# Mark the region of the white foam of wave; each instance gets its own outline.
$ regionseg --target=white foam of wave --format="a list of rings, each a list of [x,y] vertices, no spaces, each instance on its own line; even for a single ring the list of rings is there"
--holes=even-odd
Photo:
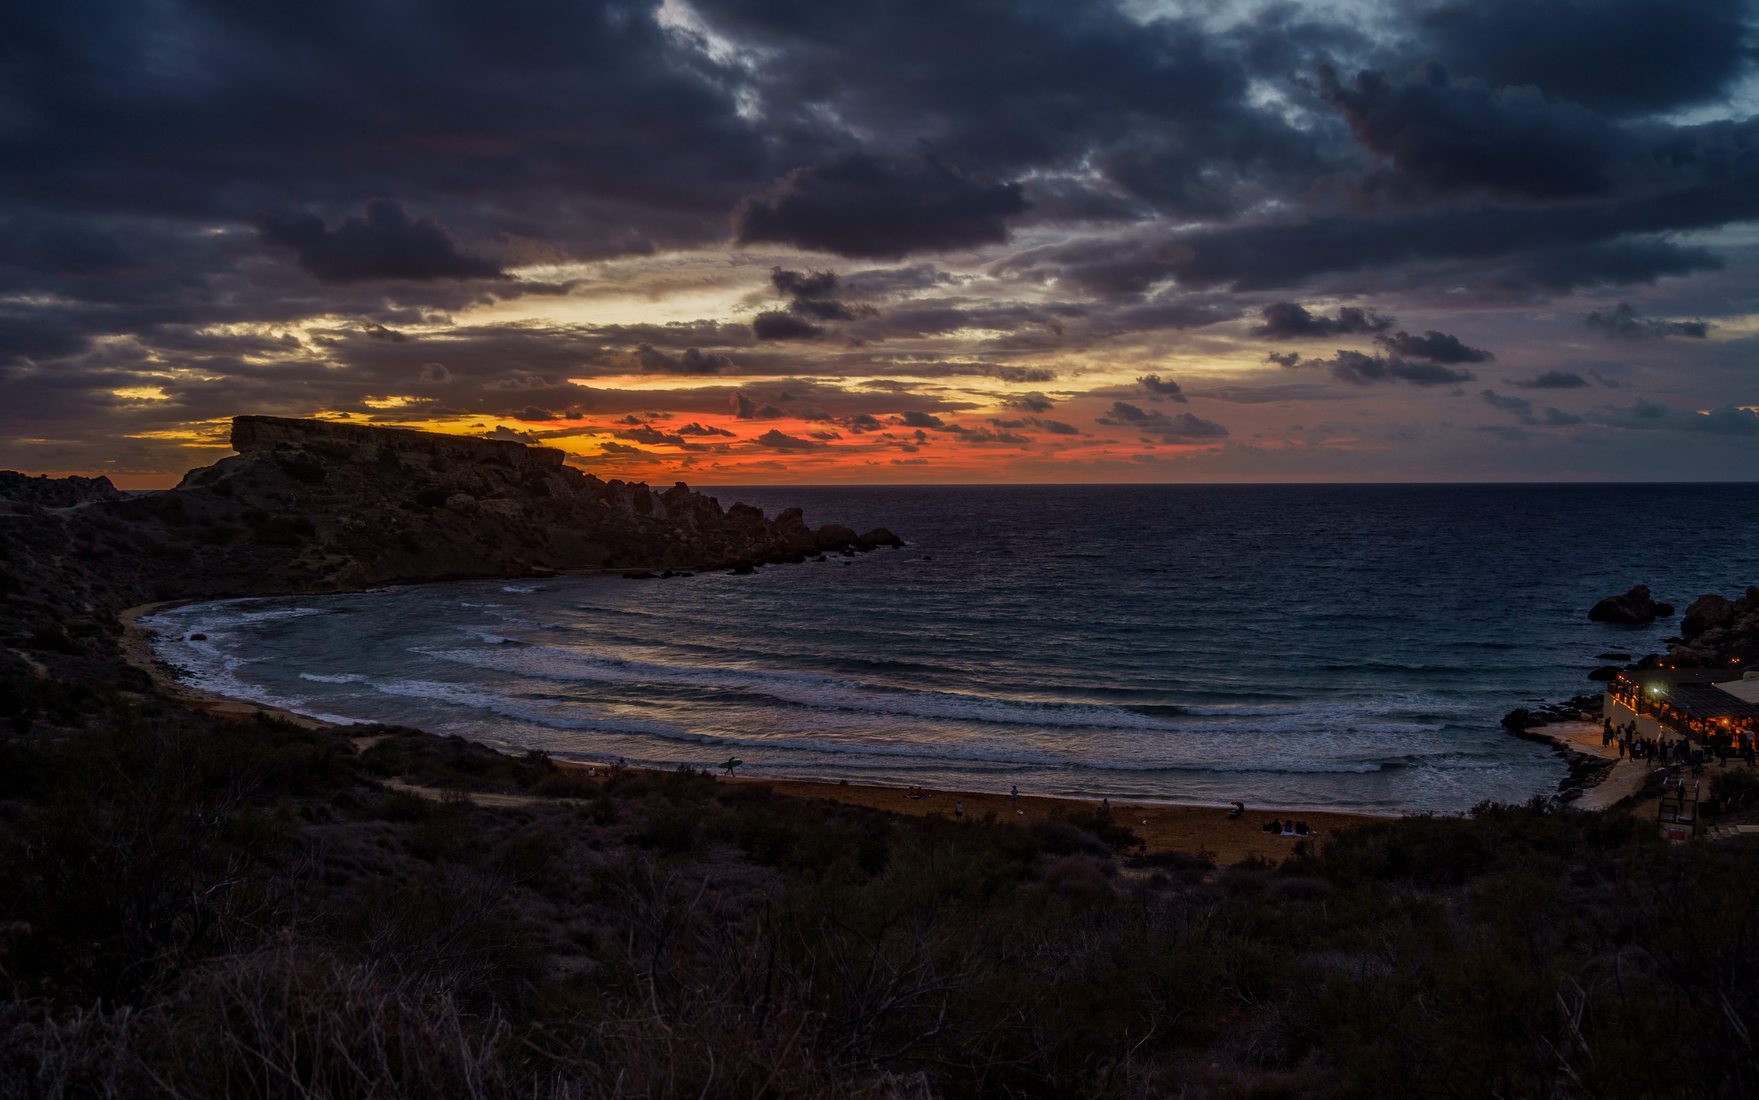
[[[197,690],[257,705],[274,708],[339,725],[359,724],[366,719],[311,709],[310,700],[297,696],[278,694],[242,677],[239,671],[252,662],[223,650],[217,641],[226,634],[216,630],[203,640],[193,640],[180,632],[184,629],[180,624],[176,634],[153,630],[155,654],[175,669],[178,681]],[[322,682],[325,678],[316,674],[302,674],[302,678]],[[329,682],[353,682],[345,676]]]
[[[358,674],[325,674],[302,672],[299,675],[299,679],[312,682],[331,684],[348,684],[364,682],[367,678]]]
[[[650,720],[590,716],[581,704],[547,704],[540,701],[519,699],[458,684],[426,680],[393,680],[369,684],[374,691],[387,695],[431,701],[483,711],[529,723],[560,730],[642,734],[664,737],[676,737],[686,732],[675,726]]]
[[[1003,699],[955,692],[892,689],[824,675],[690,666],[588,654],[573,649],[536,645],[510,649],[417,650],[423,654],[476,667],[554,683],[604,683],[632,689],[648,684],[750,693],[792,706],[873,716],[1006,725],[1034,729],[1096,729],[1162,733],[1196,733],[1235,738],[1245,733],[1281,736],[1324,731],[1332,735],[1364,735],[1394,738],[1436,734],[1444,726],[1441,720],[1407,720],[1371,704],[1321,704],[1304,708],[1275,707],[1256,712],[1229,707],[1214,715],[1157,717],[1114,705]]]
[[[684,666],[593,655],[558,647],[536,645],[506,649],[416,650],[428,656],[515,675],[571,682],[595,682],[627,685],[656,684],[751,692],[803,707],[910,717],[1063,728],[1159,730],[1177,729],[1166,721],[1107,705],[1007,700],[953,692],[891,689],[823,675]]]

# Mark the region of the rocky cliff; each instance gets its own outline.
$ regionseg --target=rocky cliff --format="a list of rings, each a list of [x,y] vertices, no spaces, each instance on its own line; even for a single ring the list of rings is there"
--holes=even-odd
[[[563,452],[518,443],[316,421],[247,416],[235,419],[231,441],[238,454],[187,474],[174,490],[122,495],[102,479],[0,478],[0,596],[17,607],[53,607],[63,623],[149,601],[188,597],[338,590],[378,584],[473,576],[513,576],[577,569],[656,570],[749,567],[900,543],[883,528],[861,536],[841,525],[810,528],[797,508],[772,517],[741,503],[728,508],[680,483],[663,491],[618,480],[606,481],[565,464]]]

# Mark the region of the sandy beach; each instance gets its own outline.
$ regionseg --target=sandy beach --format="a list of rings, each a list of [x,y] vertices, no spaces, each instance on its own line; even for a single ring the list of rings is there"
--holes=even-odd
[[[1228,820],[1227,807],[1113,802],[1110,807],[1111,819],[1147,841],[1149,851],[1209,852],[1222,865],[1257,856],[1277,862],[1291,853],[1298,838],[1265,833],[1261,827],[1271,819],[1304,821],[1320,840],[1347,829],[1387,818],[1363,813],[1327,812],[1284,812],[1250,807],[1241,819]],[[919,816],[935,814],[953,817],[955,803],[962,803],[967,817],[980,818],[992,814],[999,820],[1040,821],[1098,812],[1100,800],[1021,794],[1017,811],[1006,792],[984,792],[924,790],[921,799],[910,799],[905,788],[812,781],[748,777],[738,782],[762,783],[780,793],[803,798],[816,798]]]

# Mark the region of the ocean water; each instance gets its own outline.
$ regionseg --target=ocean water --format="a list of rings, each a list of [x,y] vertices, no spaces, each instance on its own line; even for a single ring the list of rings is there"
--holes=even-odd
[[[1552,790],[1563,768],[1546,748],[1506,736],[1496,722],[1510,707],[1584,692],[1598,653],[1660,650],[1677,619],[1638,629],[1587,623],[1592,601],[1641,581],[1682,608],[1694,595],[1759,584],[1759,486],[1217,486],[773,488],[711,491],[767,509],[802,505],[810,522],[891,527],[908,547],[733,576],[637,582],[610,575],[398,587],[347,595],[226,601],[182,606],[150,619],[161,656],[203,688],[337,720],[397,722],[577,759],[711,766],[736,755],[747,773],[1184,802],[1241,799],[1258,806],[1450,811]]]

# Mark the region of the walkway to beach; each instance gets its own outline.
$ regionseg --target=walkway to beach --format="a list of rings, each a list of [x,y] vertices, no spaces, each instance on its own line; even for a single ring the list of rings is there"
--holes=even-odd
[[[1636,793],[1643,785],[1645,779],[1656,767],[1655,763],[1619,756],[1617,743],[1602,744],[1603,728],[1599,722],[1565,722],[1545,726],[1541,733],[1581,753],[1614,761],[1614,765],[1595,786],[1588,789],[1571,805],[1580,810],[1603,810]]]

